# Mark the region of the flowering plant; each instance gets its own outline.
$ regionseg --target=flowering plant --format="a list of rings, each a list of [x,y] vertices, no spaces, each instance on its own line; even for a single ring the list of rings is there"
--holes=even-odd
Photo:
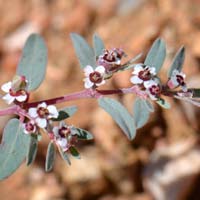
[[[2,85],[1,88],[5,94],[1,98],[8,104],[14,104],[7,108],[0,110],[0,116],[11,114],[19,116],[9,120],[4,129],[2,141],[0,145],[0,178],[1,180],[11,175],[20,165],[26,157],[26,165],[33,164],[37,151],[38,142],[41,138],[41,133],[47,135],[50,141],[47,150],[45,166],[45,171],[50,171],[53,167],[56,147],[62,158],[70,165],[69,155],[79,159],[80,157],[76,144],[81,140],[89,140],[93,139],[92,134],[87,131],[72,125],[68,125],[65,120],[73,115],[77,110],[76,106],[67,107],[58,110],[55,105],[59,103],[85,98],[96,98],[100,107],[110,114],[114,120],[119,126],[130,140],[134,139],[137,130],[147,123],[150,113],[154,111],[153,101],[167,110],[171,105],[165,100],[165,96],[171,97],[183,100],[199,106],[200,89],[188,88],[185,79],[185,75],[182,70],[185,52],[184,47],[180,48],[175,57],[169,70],[167,82],[163,83],[158,75],[164,61],[166,54],[166,48],[163,40],[158,39],[154,42],[143,63],[133,63],[140,57],[137,56],[127,62],[123,63],[123,59],[127,54],[120,48],[106,49],[103,42],[99,36],[94,35],[93,40],[94,48],[90,47],[88,44],[80,35],[73,33],[71,37],[81,68],[85,76],[83,82],[85,89],[82,91],[64,95],[60,97],[34,102],[29,102],[29,97],[32,91],[36,90],[42,82],[45,76],[47,60],[47,49],[43,38],[36,34],[32,34],[27,40],[18,66],[13,80]],[[112,78],[114,74],[126,70],[132,70],[130,81],[131,86],[127,88],[110,89],[104,90],[100,89],[101,85],[106,84],[107,80]],[[133,104],[133,111],[131,114],[120,102],[104,96],[115,94],[127,94],[130,93],[138,96]]]

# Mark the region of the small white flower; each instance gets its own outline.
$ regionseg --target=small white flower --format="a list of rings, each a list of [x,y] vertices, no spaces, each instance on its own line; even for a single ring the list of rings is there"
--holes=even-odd
[[[73,143],[76,137],[75,135],[77,134],[76,131],[76,130],[73,126],[69,126],[64,123],[65,122],[60,122],[59,126],[54,127],[53,129],[53,133],[55,137],[54,138],[55,141],[58,146],[61,147],[62,151],[67,151],[69,148]]]
[[[169,80],[167,84],[170,89],[173,89],[177,87],[181,86],[182,90],[185,92],[187,91],[186,82],[185,84],[185,79],[186,75],[182,72],[179,72],[179,71],[175,69],[174,71],[173,69],[172,75]]]
[[[85,88],[90,88],[94,86],[99,86],[105,83],[105,82],[104,78],[105,70],[104,66],[97,66],[95,70],[90,66],[88,65],[84,68],[84,72],[86,77],[84,80],[85,83],[84,84]]]
[[[59,113],[58,114],[57,108],[53,105],[46,106],[48,105],[44,102],[40,104],[36,107],[38,108],[29,108],[28,112],[31,117],[35,119],[36,124],[41,128],[45,128],[47,125],[47,120],[53,118],[57,118]]]
[[[134,71],[132,73],[133,75],[130,80],[133,84],[144,84],[144,87],[147,88],[148,81],[150,81],[156,74],[156,69],[153,67],[146,66],[142,64],[138,64],[134,67]]]
[[[23,130],[24,128],[24,133],[27,134],[35,133],[37,129],[37,127],[35,123],[33,122],[35,121],[29,121],[27,122],[22,124]]]
[[[155,81],[154,80],[150,80],[146,85],[146,90],[149,96],[152,100],[158,100],[159,96],[160,96],[161,90],[159,83],[158,83]]]
[[[20,90],[20,89],[17,91],[12,90],[12,82],[8,82],[4,84],[1,87],[2,90],[6,93],[8,93],[1,98],[6,101],[9,104],[13,103],[15,100],[19,102],[23,102],[27,100],[28,96],[27,92],[24,90]]]

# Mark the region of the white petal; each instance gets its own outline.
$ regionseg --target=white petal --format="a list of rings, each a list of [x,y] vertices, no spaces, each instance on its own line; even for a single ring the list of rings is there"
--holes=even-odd
[[[154,94],[153,96],[150,92],[148,93],[150,98],[152,99],[150,100],[157,100],[158,99]]]
[[[57,142],[59,145],[60,146],[62,147],[60,148],[66,148],[67,144],[68,143],[66,138],[60,138],[62,139],[58,139]]]
[[[4,100],[9,104],[11,104],[13,101],[14,103],[15,97],[11,96],[9,93],[2,97],[3,101]]]
[[[47,106],[47,108],[49,112],[49,117],[52,118],[57,118],[59,114],[56,107],[54,105],[51,105]]]
[[[150,72],[152,75],[156,75],[156,71],[155,67],[150,67]]]
[[[175,76],[179,74],[179,71],[176,69],[174,69],[172,73],[172,76]]]
[[[88,79],[90,78],[85,78],[84,80],[85,84],[84,82],[84,87],[88,89],[89,88],[90,88],[95,84],[93,83]]]
[[[1,88],[4,92],[8,93],[11,88],[12,82],[8,82],[4,84],[1,86]]]
[[[144,87],[147,88],[148,88],[154,85],[158,85],[155,81],[151,80],[147,81],[144,81]]]
[[[88,65],[84,68],[84,72],[86,76],[89,76],[90,73],[94,72],[93,68],[91,67],[93,66]]]
[[[27,99],[27,95],[19,95],[21,96],[17,96],[16,99],[17,101],[22,102],[23,102]]]
[[[134,84],[139,84],[143,83],[143,80],[141,79],[136,75],[137,76],[132,76],[130,79],[130,81]]]
[[[41,107],[46,108],[47,108],[47,104],[44,102],[40,103],[42,104],[38,104],[37,108]]]
[[[133,70],[132,74],[138,75],[139,72],[145,69],[143,67],[141,64],[137,64],[136,66],[135,64],[134,71]]]
[[[29,108],[28,113],[31,117],[36,118],[38,116],[37,109],[38,108]]]
[[[103,66],[99,66],[97,67],[96,67],[95,71],[99,72],[100,74],[104,74],[105,72],[105,67]]]
[[[104,80],[100,81],[102,82],[95,84],[98,86],[105,84],[106,81]]]
[[[45,128],[47,125],[47,120],[44,118],[36,118],[36,122],[39,127],[41,128]]]

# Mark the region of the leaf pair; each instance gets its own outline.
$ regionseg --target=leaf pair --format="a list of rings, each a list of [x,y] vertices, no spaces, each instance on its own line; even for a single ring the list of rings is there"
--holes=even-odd
[[[71,37],[75,51],[79,61],[81,68],[85,68],[88,65],[92,66],[94,69],[96,66],[96,59],[102,54],[105,47],[103,42],[99,36],[95,34],[93,37],[93,41],[94,49],[91,47],[89,45],[83,37],[78,34],[72,32]]]

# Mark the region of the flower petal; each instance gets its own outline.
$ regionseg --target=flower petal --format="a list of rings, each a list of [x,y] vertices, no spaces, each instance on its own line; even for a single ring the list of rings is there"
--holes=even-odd
[[[154,75],[156,75],[156,71],[155,67],[150,67],[149,69],[151,74]]]
[[[144,81],[144,87],[147,88],[148,88],[154,85],[158,85],[155,81],[151,80],[147,81]]]
[[[11,88],[12,82],[8,82],[4,84],[1,86],[1,88],[4,92],[8,93]]]
[[[141,64],[137,64],[136,66],[135,64],[134,71],[133,70],[132,74],[137,75],[138,75],[140,71],[144,70],[143,66]]]
[[[28,113],[31,117],[35,118],[38,117],[37,108],[29,108]]]
[[[94,71],[92,67],[93,66],[87,65],[84,69],[85,76],[89,76],[90,73],[94,72]]]
[[[84,82],[84,87],[88,89],[89,88],[90,88],[95,84],[91,82],[89,78],[85,78],[84,80],[85,84]]]
[[[41,128],[45,128],[47,125],[47,120],[44,118],[38,118],[40,117],[36,118],[36,122],[39,127]]]
[[[57,144],[63,149],[67,147],[68,142],[66,138],[60,138],[57,140]]]
[[[97,66],[95,70],[96,71],[100,73],[100,74],[104,74],[105,72],[105,67],[103,66]]]
[[[41,107],[46,108],[47,108],[47,104],[44,102],[40,103],[42,104],[38,104],[37,108]]]
[[[1,98],[6,101],[7,104],[11,104],[13,101],[14,103],[15,97],[11,96],[9,93],[5,95]]]
[[[54,129],[52,130],[55,136],[58,137],[59,137],[58,130],[59,132],[59,127],[56,126],[52,128]]]
[[[133,75],[130,79],[130,81],[134,84],[139,84],[143,83],[143,80],[141,79],[136,75],[134,77]]]
[[[56,107],[54,105],[50,105],[48,106],[47,107],[47,108],[49,112],[49,118],[57,118],[59,114]]]
[[[96,83],[97,87],[98,86],[105,84],[105,82],[107,81],[103,80],[99,83]]]
[[[16,99],[17,101],[22,102],[26,101],[27,97],[27,95],[19,95],[21,96],[17,96]]]

